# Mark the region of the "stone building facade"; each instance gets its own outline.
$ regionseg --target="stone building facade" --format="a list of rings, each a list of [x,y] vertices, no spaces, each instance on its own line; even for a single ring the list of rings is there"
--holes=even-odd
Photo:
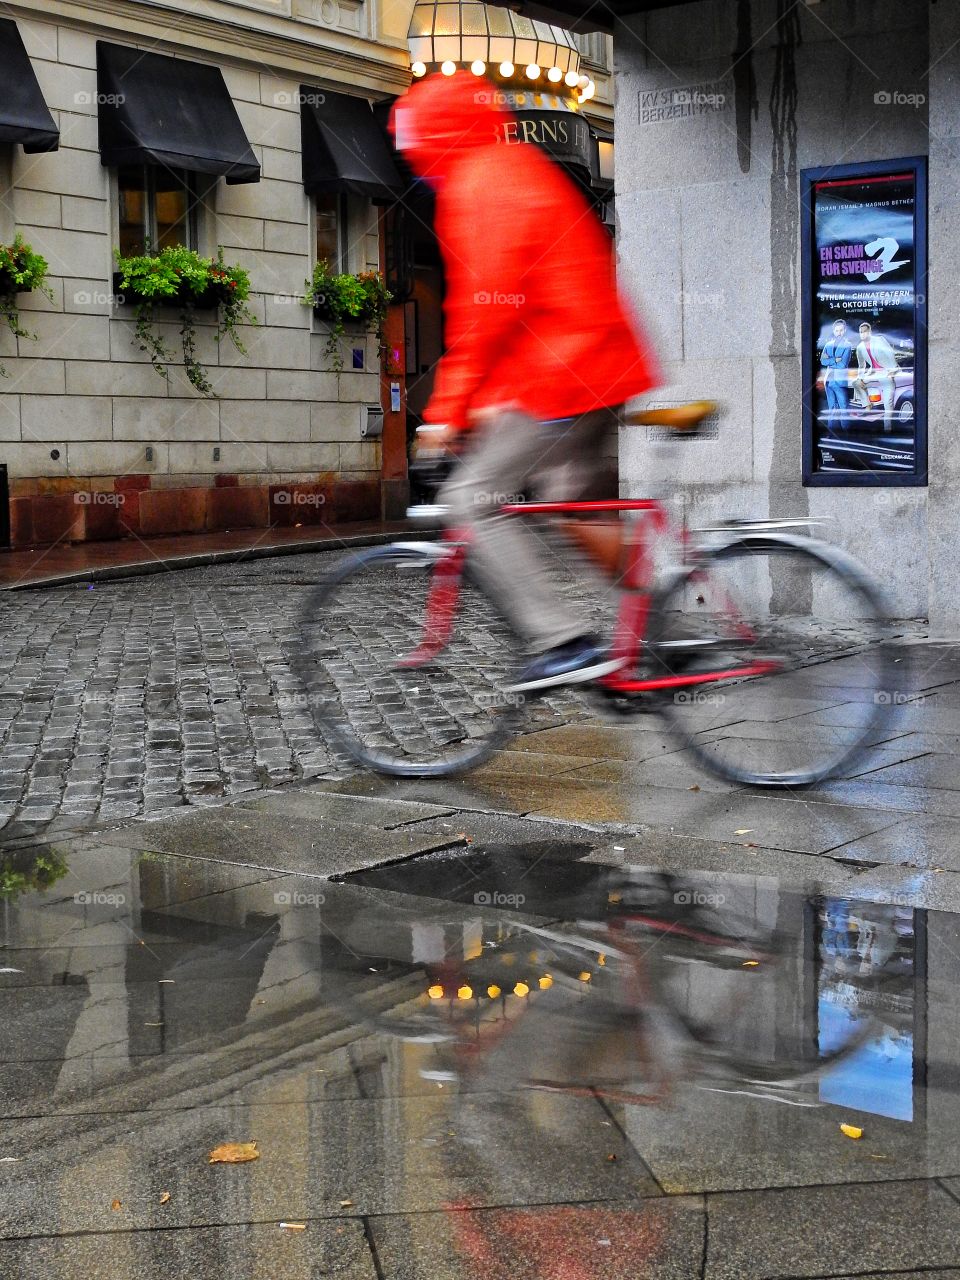
[[[960,630],[960,526],[955,515],[960,463],[952,384],[957,342],[949,283],[956,258],[960,209],[956,200],[960,5],[919,0],[907,6],[895,0],[696,0],[683,4],[616,1],[622,15],[615,25],[618,249],[623,282],[638,297],[664,363],[665,385],[657,394],[665,403],[711,396],[724,406],[713,438],[669,449],[643,431],[625,430],[621,443],[621,482],[631,494],[654,489],[678,494],[691,524],[704,526],[721,517],[808,516],[828,521],[825,532],[876,571],[898,617],[929,619],[932,635],[954,638]],[[881,477],[869,486],[816,487],[804,484],[802,449],[803,383],[802,173],[806,170],[912,157],[927,160],[929,273],[915,287],[927,297],[929,482],[892,488]],[[699,110],[657,111],[658,94],[714,89],[716,98]]]
[[[53,301],[38,293],[19,297],[23,322],[34,338],[0,335],[0,359],[9,376],[0,382],[0,459],[8,468],[12,545],[27,546],[61,540],[379,517],[383,509],[383,439],[362,437],[366,405],[381,405],[380,364],[374,335],[347,333],[339,375],[325,353],[328,328],[299,302],[317,257],[317,202],[305,193],[301,151],[301,85],[353,96],[364,109],[408,85],[407,9],[371,0],[296,0],[292,3],[99,0],[81,5],[64,0],[8,5],[59,135],[59,150],[29,155],[19,144],[1,146],[0,239],[18,232],[49,261]],[[251,275],[255,323],[240,330],[247,355],[215,339],[214,314],[198,312],[198,354],[209,370],[217,398],[200,397],[175,365],[161,378],[134,342],[133,309],[115,292],[113,254],[118,242],[118,171],[101,163],[98,144],[98,41],[217,66],[261,170],[260,181],[233,185],[215,177],[197,205],[196,249],[244,266]],[[340,244],[344,271],[379,269],[382,263],[379,207],[364,195],[344,195]],[[176,351],[179,328],[172,315],[160,333]],[[276,499],[297,482],[305,501]],[[395,428],[387,398],[386,440]]]

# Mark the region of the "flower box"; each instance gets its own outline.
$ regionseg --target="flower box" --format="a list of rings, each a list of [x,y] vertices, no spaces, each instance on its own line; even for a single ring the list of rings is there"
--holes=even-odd
[[[123,273],[115,272],[113,276],[113,289],[116,296],[123,298],[124,303],[131,304],[146,302],[156,306],[182,309],[184,305],[192,305],[195,310],[214,310],[227,300],[232,292],[227,285],[218,283],[209,284],[199,295],[184,284],[175,294],[159,294],[148,297],[122,288]]]

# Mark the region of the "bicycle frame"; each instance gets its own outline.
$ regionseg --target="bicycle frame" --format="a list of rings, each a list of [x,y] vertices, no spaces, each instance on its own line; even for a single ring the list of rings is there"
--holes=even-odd
[[[637,669],[648,628],[653,593],[649,585],[653,577],[653,562],[646,537],[640,536],[627,540],[627,560],[620,579],[621,597],[611,644],[611,656],[625,660],[619,670],[595,682],[612,693],[634,693],[682,688],[724,680],[766,675],[780,669],[780,664],[772,661],[755,661],[716,671],[638,678],[623,674]],[[439,656],[451,636],[471,534],[468,529],[450,529],[442,537],[449,550],[438,559],[428,593],[423,637],[417,648],[397,663],[400,668],[416,668]],[[662,533],[670,526],[667,508],[656,499],[611,499],[574,502],[537,502],[503,505],[497,514],[514,518],[632,512],[646,512],[654,533]],[[752,639],[752,632],[744,626],[744,639]],[[686,547],[688,536],[684,530],[683,540]]]

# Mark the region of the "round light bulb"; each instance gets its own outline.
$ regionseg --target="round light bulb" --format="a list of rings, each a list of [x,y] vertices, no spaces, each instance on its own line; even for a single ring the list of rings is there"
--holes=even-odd
[[[447,60],[442,63],[440,68],[443,75],[448,76],[453,76],[456,71],[456,65],[453,61]]]
[[[589,77],[584,74],[579,75],[577,83],[581,89],[585,89],[589,82]]]
[[[426,65],[421,61],[416,61],[412,63],[411,70],[413,76],[417,78],[423,77],[426,73]]]
[[[500,64],[499,69],[500,74],[506,78],[512,77],[515,71],[514,64],[508,61],[505,61]]]
[[[574,70],[570,70],[565,74],[564,79],[565,84],[569,87],[576,87],[579,83],[579,73]]]
[[[524,71],[528,79],[534,80],[538,79],[541,73],[540,67],[536,64],[529,64]]]
[[[547,76],[550,81],[554,83],[557,83],[561,81],[563,74],[559,67],[552,67],[547,71]]]
[[[471,70],[474,75],[478,77],[484,75],[486,68],[485,63],[481,60],[475,60],[471,65]]]
[[[583,100],[589,100],[593,98],[596,91],[596,84],[591,80],[583,92]]]

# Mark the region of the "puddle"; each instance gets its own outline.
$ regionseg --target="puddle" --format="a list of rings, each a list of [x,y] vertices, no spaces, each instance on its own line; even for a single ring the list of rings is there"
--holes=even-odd
[[[873,1188],[888,1222],[883,1187],[931,1187],[909,1213],[954,1241],[960,1222],[950,1178],[960,1177],[957,1021],[960,956],[955,915],[910,906],[908,890],[879,902],[821,895],[770,877],[612,869],[581,861],[585,846],[495,845],[430,855],[333,881],[105,847],[67,858],[29,849],[5,857],[0,904],[0,1107],[0,1237],[365,1217],[376,1220],[385,1257],[425,1249],[423,1224],[401,1228],[382,1215],[434,1215],[467,1214],[448,1246],[461,1261],[442,1274],[469,1275],[492,1246],[478,1215],[500,1215],[499,1240],[516,1275],[548,1275],[532,1242],[519,1272],[516,1250],[534,1220],[558,1233],[570,1226],[576,1248],[623,1248],[625,1232],[657,1242],[650,1257],[683,1256],[669,1275],[699,1275],[705,1191],[747,1197],[766,1189],[802,1197],[815,1189]],[[251,1166],[211,1170],[205,1154],[220,1142],[253,1140],[262,1156]],[[941,1257],[928,1241],[911,1264]],[[786,1215],[810,1211],[799,1199]]]

